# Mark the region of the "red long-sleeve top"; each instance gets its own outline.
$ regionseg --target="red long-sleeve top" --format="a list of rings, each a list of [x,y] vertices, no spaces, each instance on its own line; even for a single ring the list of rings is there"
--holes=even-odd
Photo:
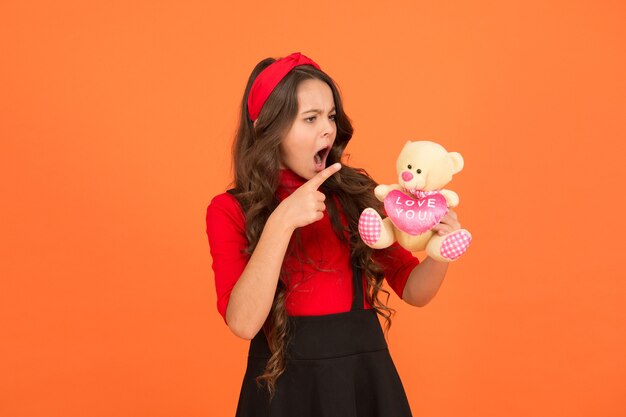
[[[296,245],[293,235],[283,263],[284,270],[288,273],[286,304],[287,315],[296,316],[323,315],[350,311],[352,301],[352,270],[349,244],[340,240],[334,232],[327,212],[324,211],[322,219],[299,229],[300,233],[301,246]],[[212,257],[217,297],[217,309],[224,319],[231,291],[247,264],[249,257],[244,251],[248,244],[245,234],[245,218],[241,207],[235,197],[228,193],[222,193],[213,198],[207,209],[206,217],[207,233]],[[383,267],[386,280],[395,293],[401,297],[410,272],[420,261],[396,243],[386,249],[375,251],[373,258]],[[307,181],[290,170],[284,169],[280,171],[280,182],[277,194],[280,202]],[[347,222],[340,208],[340,218],[345,227]],[[364,308],[372,308],[371,306],[364,297]]]

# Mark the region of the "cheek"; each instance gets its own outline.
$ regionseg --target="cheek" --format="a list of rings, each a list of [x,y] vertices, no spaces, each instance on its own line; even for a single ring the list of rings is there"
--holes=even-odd
[[[284,142],[280,144],[280,152],[281,158],[285,161],[293,161],[299,157],[301,153],[299,150],[296,142],[292,140]]]
[[[295,130],[289,140],[284,142],[284,146],[285,152],[289,154],[291,158],[300,158],[309,153],[313,145],[313,141],[305,134],[302,132],[298,132],[298,130]]]

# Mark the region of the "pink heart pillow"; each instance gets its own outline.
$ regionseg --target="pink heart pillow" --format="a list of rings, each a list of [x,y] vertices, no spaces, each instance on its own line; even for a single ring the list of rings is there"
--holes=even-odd
[[[446,215],[448,208],[445,198],[440,192],[418,192],[417,198],[413,198],[398,190],[392,190],[384,199],[384,205],[387,215],[398,229],[411,235],[419,235],[429,230],[440,222],[442,218]]]

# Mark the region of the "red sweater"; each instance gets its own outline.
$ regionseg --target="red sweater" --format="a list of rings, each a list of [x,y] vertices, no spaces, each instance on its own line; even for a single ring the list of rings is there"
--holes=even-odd
[[[322,219],[299,229],[303,251],[298,249],[293,236],[283,263],[284,270],[288,273],[286,308],[288,315],[295,316],[323,315],[350,311],[353,287],[349,244],[341,241],[334,233],[329,217],[325,211]],[[224,318],[231,291],[246,266],[249,256],[243,252],[247,245],[244,214],[236,198],[227,192],[214,197],[207,209],[206,219],[207,233],[211,251],[217,296],[217,309]],[[373,257],[384,269],[386,280],[397,295],[401,297],[410,272],[420,261],[396,243],[389,248],[375,251]],[[306,181],[290,170],[282,169],[280,173],[280,184],[276,195],[281,201]],[[348,225],[341,211],[340,218],[343,224]],[[371,308],[368,302],[364,298],[364,308]],[[309,258],[316,264],[306,263]]]

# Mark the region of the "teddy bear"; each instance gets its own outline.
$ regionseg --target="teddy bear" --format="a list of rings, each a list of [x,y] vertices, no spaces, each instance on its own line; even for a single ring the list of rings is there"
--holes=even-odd
[[[460,198],[454,191],[443,189],[451,180],[453,175],[461,171],[464,165],[463,157],[457,152],[449,152],[440,144],[430,141],[408,141],[400,152],[396,165],[398,184],[378,185],[373,192],[379,201],[383,202],[387,217],[383,220],[374,208],[366,208],[361,214],[358,226],[360,235],[365,244],[377,250],[388,247],[397,241],[404,248],[412,252],[425,250],[429,257],[442,262],[453,262],[466,252],[472,238],[471,233],[463,228],[441,236],[430,230],[445,216],[449,208],[457,207]]]

